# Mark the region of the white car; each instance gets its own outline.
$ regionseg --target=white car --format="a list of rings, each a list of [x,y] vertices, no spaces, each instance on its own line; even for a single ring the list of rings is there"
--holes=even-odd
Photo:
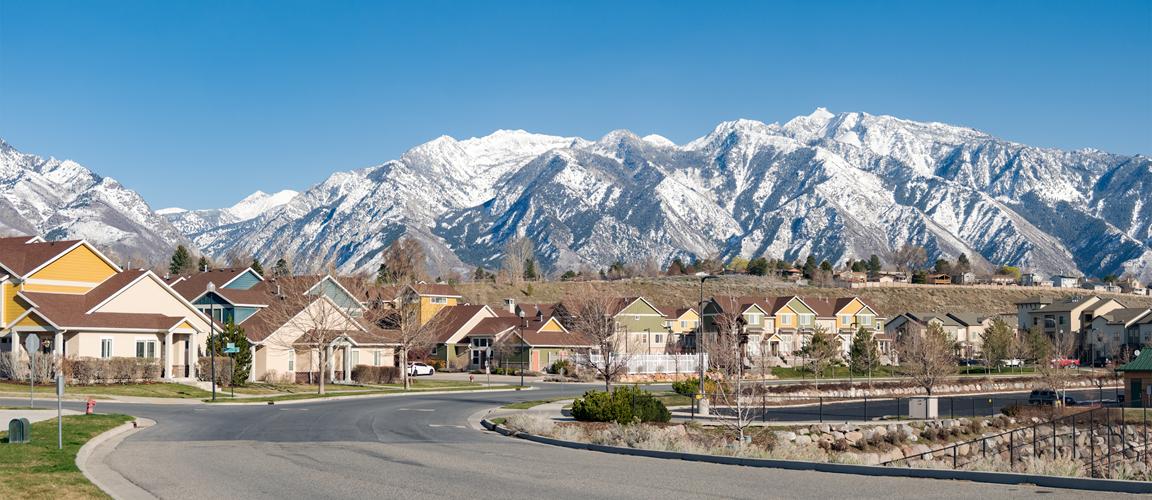
[[[1024,361],[1022,359],[1014,358],[1012,359],[1004,359],[1000,361],[1003,366],[1010,367],[1021,367],[1024,365]]]
[[[411,376],[432,375],[435,373],[435,369],[433,367],[421,362],[417,362],[413,363],[410,363],[408,367],[408,374]]]

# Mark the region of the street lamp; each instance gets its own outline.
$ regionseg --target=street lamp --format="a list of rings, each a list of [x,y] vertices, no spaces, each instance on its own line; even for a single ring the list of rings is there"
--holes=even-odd
[[[214,316],[215,306],[213,298],[209,297],[209,306],[210,312],[209,317],[210,335],[208,341],[208,347],[210,351],[211,361],[210,373],[212,390],[212,401],[216,401],[216,381],[215,358],[215,350],[213,345],[214,341],[214,324],[215,318]],[[216,291],[215,283],[209,282],[206,288],[206,294],[214,294]]]
[[[700,279],[699,294],[699,318],[696,335],[696,348],[698,356],[699,380],[699,394],[703,395],[705,392],[705,371],[702,346],[703,318],[704,303],[703,298],[704,282],[710,279],[715,279],[718,277],[704,272],[700,272],[695,275]]]

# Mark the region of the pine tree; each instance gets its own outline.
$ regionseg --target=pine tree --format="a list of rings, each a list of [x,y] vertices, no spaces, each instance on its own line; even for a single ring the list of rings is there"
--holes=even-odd
[[[853,272],[863,272],[867,271],[867,263],[863,261],[854,261],[850,267]]]
[[[936,273],[941,274],[951,274],[953,271],[953,266],[948,260],[944,258],[939,258],[935,263],[934,268]]]
[[[489,274],[481,266],[477,266],[473,274],[473,281],[477,281],[477,282],[486,280]]]
[[[192,258],[190,253],[186,247],[179,244],[171,258],[169,269],[169,272],[173,275],[178,275],[187,273],[192,271]]]
[[[254,271],[262,276],[264,275],[264,270],[260,261],[255,257],[249,267]]]
[[[809,360],[813,374],[819,377],[824,373],[826,367],[837,357],[838,349],[834,342],[834,340],[824,327],[820,326],[816,326],[807,344],[800,350],[800,354]]]
[[[578,276],[577,273],[571,270],[568,270],[563,273],[560,278],[561,281],[570,281],[574,279]]]
[[[206,256],[201,256],[198,261],[197,266],[197,271],[206,271],[210,269],[211,265],[209,261]]]
[[[769,269],[769,261],[763,257],[758,257],[753,259],[747,264],[747,273],[757,276],[763,276],[767,274]]]
[[[277,277],[289,276],[291,272],[287,260],[281,257],[276,263],[273,269],[273,275]]]
[[[817,264],[814,255],[809,254],[803,265],[803,277],[809,279],[813,279],[815,272],[817,268]]]
[[[852,341],[849,354],[851,371],[859,374],[868,373],[870,377],[872,371],[879,359],[879,351],[874,340],[871,332],[864,327],[860,327]]]
[[[525,260],[524,265],[523,278],[526,280],[533,280],[537,279],[536,263],[534,259],[530,258]]]
[[[820,264],[820,270],[825,271],[832,271],[833,267],[831,263],[827,260],[823,260]]]
[[[963,273],[971,271],[971,264],[966,254],[962,253],[957,257],[957,261],[953,267],[954,272],[959,273]]]
[[[878,256],[872,253],[869,258],[867,265],[867,270],[870,274],[875,275],[879,273],[882,269],[882,264]]]
[[[252,366],[252,351],[248,340],[242,328],[229,321],[224,326],[222,330],[217,332],[212,338],[211,347],[216,353],[219,358],[223,358],[223,362],[231,364],[229,358],[235,362],[230,383],[234,386],[241,386],[246,385]],[[224,350],[228,343],[233,343],[239,352],[232,354],[225,354]],[[217,365],[218,369],[223,365]]]

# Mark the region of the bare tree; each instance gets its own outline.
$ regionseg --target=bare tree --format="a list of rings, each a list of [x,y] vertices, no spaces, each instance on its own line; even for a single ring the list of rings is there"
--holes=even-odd
[[[927,257],[926,250],[921,246],[909,244],[905,244],[893,254],[892,262],[902,270],[909,273],[913,271],[921,269],[927,261]]]
[[[915,330],[903,334],[898,340],[901,365],[917,385],[925,389],[926,393],[931,397],[933,389],[942,379],[955,373],[957,368],[954,352],[954,342],[939,324],[932,322],[923,331]]]
[[[534,245],[532,241],[525,237],[521,236],[512,239],[506,244],[502,264],[502,271],[504,271],[509,282],[514,285],[518,284],[524,279],[525,269],[528,261],[534,261]]]
[[[833,335],[828,332],[826,328],[820,325],[816,325],[813,329],[813,332],[807,343],[800,350],[801,355],[807,359],[812,370],[816,377],[817,382],[828,366],[839,357],[839,352],[838,341]]]
[[[266,285],[270,294],[267,307],[250,320],[253,324],[266,323],[274,333],[264,342],[289,350],[292,357],[299,352],[308,352],[309,373],[318,372],[318,376],[313,380],[318,384],[318,394],[325,394],[329,368],[333,365],[331,350],[335,341],[363,328],[354,317],[355,312],[325,296],[315,287],[324,276],[284,276],[269,280]]]
[[[425,352],[435,344],[437,328],[443,324],[445,310],[441,310],[430,318],[421,318],[419,297],[400,296],[396,301],[374,301],[368,303],[363,316],[365,322],[383,330],[383,335],[396,347],[404,390],[411,390],[411,382],[408,371],[408,362],[413,353]]]
[[[1031,350],[1031,354],[1037,361],[1036,369],[1050,389],[1057,391],[1060,396],[1058,404],[1062,403],[1067,389],[1068,381],[1076,374],[1072,364],[1066,361],[1072,356],[1076,346],[1076,333],[1059,329],[1051,334],[1046,334],[1037,327],[1029,333],[1029,343]]]
[[[708,355],[713,374],[718,378],[713,397],[726,406],[734,411],[733,419],[721,419],[722,425],[738,438],[738,442],[743,444],[748,427],[752,424],[752,410],[744,397],[746,392],[745,371],[750,362],[748,358],[747,345],[748,339],[743,318],[738,310],[727,310],[714,316],[713,326],[715,330],[712,335],[703,337],[703,345]]]
[[[382,261],[377,272],[377,284],[408,284],[425,278],[425,270],[428,260],[422,246],[416,239],[409,237],[403,237],[394,241],[382,254]]]
[[[571,330],[577,334],[583,335],[594,350],[599,352],[600,360],[594,359],[592,352],[586,352],[575,358],[577,363],[604,378],[605,391],[610,391],[613,380],[627,373],[631,355],[628,354],[626,332],[618,332],[614,316],[618,311],[621,299],[610,296],[591,286],[582,286],[570,300],[566,301],[565,308],[571,316],[569,320],[572,326]]]

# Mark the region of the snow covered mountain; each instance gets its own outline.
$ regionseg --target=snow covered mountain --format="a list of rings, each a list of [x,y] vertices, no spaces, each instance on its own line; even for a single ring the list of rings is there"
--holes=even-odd
[[[190,242],[183,234],[161,217],[155,215],[140,195],[111,178],[97,175],[75,162],[68,160],[47,159],[20,152],[0,139],[0,235],[42,235],[49,239],[87,239],[106,251],[110,257],[124,265],[142,265],[165,261],[177,244]]]
[[[796,259],[812,254],[835,262],[889,254],[906,242],[925,246],[931,258],[967,253],[978,264],[1013,264],[1044,273],[1130,273],[1152,280],[1152,163],[1147,157],[1036,148],[1001,140],[974,129],[858,113],[833,113],[820,109],[781,125],[742,120],[722,123],[707,135],[682,146],[654,134],[642,138],[626,131],[613,131],[597,141],[508,131],[461,141],[444,136],[410,150],[396,160],[365,169],[337,173],[282,205],[248,220],[187,231],[197,244],[217,256],[236,251],[270,259],[287,257],[300,269],[329,262],[346,271],[374,271],[381,250],[402,234],[419,238],[434,258],[435,272],[497,266],[506,241],[520,234],[531,238],[544,265],[554,270],[656,259],[664,264],[675,256],[766,256]]]
[[[292,190],[283,190],[273,194],[268,194],[262,191],[255,192],[229,208],[219,209],[187,210],[180,208],[166,208],[154,212],[165,218],[184,234],[195,234],[206,230],[249,220],[258,217],[271,210],[286,204],[300,193]]]

